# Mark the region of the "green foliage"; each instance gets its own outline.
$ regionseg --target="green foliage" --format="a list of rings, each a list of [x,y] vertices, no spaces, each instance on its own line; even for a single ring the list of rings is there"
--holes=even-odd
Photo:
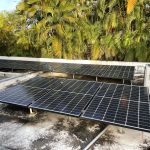
[[[80,59],[109,60],[141,61],[150,61],[150,35],[149,33],[150,29],[149,10],[150,4],[148,0],[139,0],[131,13],[127,15],[126,13],[126,9],[127,0],[99,0],[95,1],[91,0],[88,1],[84,0],[34,0],[22,0],[18,5],[16,11],[11,14],[5,12],[0,14],[0,51],[1,55],[10,55],[23,56],[42,57],[57,58]]]

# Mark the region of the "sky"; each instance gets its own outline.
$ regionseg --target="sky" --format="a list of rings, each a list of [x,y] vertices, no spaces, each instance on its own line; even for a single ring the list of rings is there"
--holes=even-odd
[[[5,10],[6,11],[10,11],[15,10],[16,6],[21,0],[0,0],[0,11],[4,11]]]

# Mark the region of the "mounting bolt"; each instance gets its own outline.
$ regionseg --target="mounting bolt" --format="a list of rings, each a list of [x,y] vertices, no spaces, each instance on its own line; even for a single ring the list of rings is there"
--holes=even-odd
[[[34,112],[32,108],[29,108],[30,112],[29,117],[31,117],[31,118],[36,116],[37,112],[35,110]]]

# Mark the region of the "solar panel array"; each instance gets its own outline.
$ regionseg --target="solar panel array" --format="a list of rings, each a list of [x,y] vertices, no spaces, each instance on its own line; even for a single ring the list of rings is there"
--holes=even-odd
[[[136,129],[150,132],[150,102],[149,97],[148,88],[140,86],[132,86],[119,84],[99,83],[101,82],[88,81],[71,79],[55,78],[36,77],[25,82],[12,86],[0,91],[0,102],[17,105],[44,110],[52,112],[57,112],[62,114],[66,114],[74,116],[81,116],[82,118],[86,118],[103,122],[117,125]]]
[[[0,68],[5,68],[20,69],[38,71],[47,71],[61,73],[66,73],[70,74],[83,75],[94,76],[104,78],[121,79],[132,80],[134,76],[134,67],[132,66],[121,66],[103,65],[99,65],[85,64],[81,64],[63,63],[43,62],[27,61],[9,60],[0,60]]]
[[[104,83],[94,97],[91,102],[82,116],[83,118],[87,118],[100,121],[127,127],[141,130],[148,131],[150,132],[150,104],[148,90],[146,87],[133,86],[114,84],[110,84]]]

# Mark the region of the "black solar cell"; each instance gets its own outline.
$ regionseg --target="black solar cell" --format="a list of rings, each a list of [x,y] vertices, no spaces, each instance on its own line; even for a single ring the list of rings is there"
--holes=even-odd
[[[139,127],[144,129],[147,128],[145,129],[150,129],[150,105],[149,105],[146,103],[139,103]]]
[[[148,88],[144,87],[140,87],[140,101],[143,102],[149,102],[149,99]]]
[[[128,115],[126,121],[126,125],[138,127],[138,102],[130,101],[127,114]]]
[[[118,107],[119,103],[119,99],[112,99],[110,103],[107,111],[105,115],[104,120],[108,121],[113,122],[116,115],[116,111]]]

